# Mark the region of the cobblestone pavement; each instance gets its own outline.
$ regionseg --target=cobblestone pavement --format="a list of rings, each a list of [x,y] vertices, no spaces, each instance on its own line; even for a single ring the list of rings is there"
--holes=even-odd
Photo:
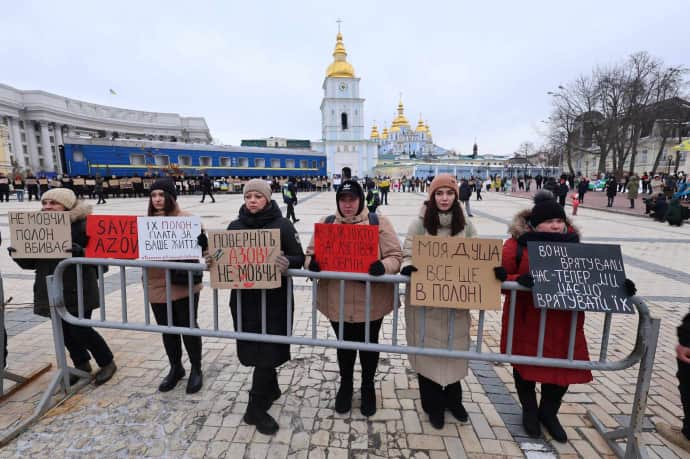
[[[204,389],[191,396],[184,394],[185,380],[169,394],[157,393],[157,385],[168,369],[159,334],[102,330],[115,355],[119,369],[112,381],[101,387],[88,386],[61,404],[0,452],[0,457],[264,457],[279,458],[398,457],[453,458],[476,457],[612,457],[611,451],[586,418],[586,410],[591,410],[610,428],[616,427],[631,410],[638,367],[615,373],[596,373],[592,384],[571,386],[560,413],[570,440],[565,444],[527,439],[520,428],[520,412],[509,366],[472,361],[468,377],[463,382],[463,397],[471,422],[460,425],[448,413],[443,430],[432,429],[420,406],[416,375],[410,371],[406,356],[383,353],[376,378],[378,412],[368,420],[359,413],[359,393],[355,391],[352,414],[338,415],[333,409],[338,376],[334,349],[292,346],[293,359],[279,369],[279,381],[283,394],[270,411],[280,424],[279,434],[269,438],[242,423],[251,379],[250,369],[239,365],[233,340],[204,338]],[[650,424],[661,419],[678,425],[682,414],[676,385],[674,356],[675,328],[690,305],[688,262],[690,255],[690,227],[672,228],[632,216],[581,208],[574,221],[582,230],[585,241],[621,244],[626,261],[626,274],[636,282],[641,295],[648,298],[654,315],[663,319],[647,415]],[[8,313],[11,370],[25,374],[55,359],[49,323],[33,317],[24,306],[32,301],[32,273],[21,270],[3,253],[0,257],[6,295],[13,298]],[[529,201],[496,193],[484,193],[484,201],[471,201],[475,224],[482,237],[506,237],[506,224],[519,209],[529,207]],[[201,216],[207,228],[223,228],[236,213],[242,197],[235,195],[219,195],[216,203],[199,204],[197,196],[179,198],[183,208]],[[47,374],[0,406],[0,436],[31,412],[52,374]],[[312,225],[319,217],[332,213],[336,196],[332,193],[301,194],[297,225],[304,246],[313,235]],[[380,212],[391,218],[401,238],[424,198],[420,193],[393,193]],[[637,318],[627,316],[614,318],[609,359],[620,359],[632,349]],[[300,280],[295,293],[295,335],[310,334],[310,289]],[[137,272],[128,275],[129,321],[144,321],[143,295]],[[101,214],[145,213],[146,203],[143,199],[113,200],[94,209]],[[650,457],[681,457],[683,453],[652,431],[643,433]],[[113,269],[105,276],[109,318],[119,315],[119,281]],[[485,349],[497,351],[500,332],[500,312],[486,313]],[[597,355],[603,315],[587,314],[586,329],[591,353]],[[202,291],[200,326],[212,326],[210,288]],[[0,207],[0,229],[8,241],[6,209],[37,209],[36,202]],[[227,292],[221,292],[221,327],[231,329]],[[334,336],[327,321],[319,317],[319,337]],[[390,342],[392,329],[390,317],[383,323],[382,342]],[[404,329],[399,330],[399,339],[404,342]]]

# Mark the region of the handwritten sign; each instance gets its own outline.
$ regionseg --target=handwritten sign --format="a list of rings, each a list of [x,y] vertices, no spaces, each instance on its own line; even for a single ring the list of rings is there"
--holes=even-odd
[[[85,179],[83,178],[77,178],[73,179],[73,184],[76,186],[84,186],[85,184]]]
[[[63,186],[62,182],[58,180],[51,180],[50,183],[51,188],[59,188]]]
[[[575,311],[589,311],[634,314],[634,308],[627,297],[624,284],[626,276],[619,245],[562,243],[530,241],[528,247],[530,270],[535,283],[532,289],[535,306],[541,308]]]
[[[493,267],[501,265],[502,243],[500,239],[470,239],[454,237],[424,236],[414,236],[413,242],[412,263],[419,270],[412,274],[410,286],[410,303],[416,306],[429,306],[459,309],[474,309],[495,310],[501,308],[500,283],[495,277]]]
[[[281,287],[281,274],[275,262],[280,253],[280,229],[271,229],[269,230],[244,230],[208,231],[207,235],[209,242],[209,253],[213,255],[213,261],[210,267],[211,287],[225,289],[269,289]]]
[[[68,212],[8,212],[8,216],[12,247],[16,250],[12,254],[12,258],[67,258],[71,256],[72,241],[71,232],[71,224]]]
[[[0,184],[8,184],[9,182],[7,178],[0,178]]]
[[[108,181],[109,186],[115,188],[119,187],[120,183],[120,181],[116,179],[112,179]]]
[[[46,179],[38,179],[38,183],[41,185],[48,185],[48,180]]]
[[[144,179],[143,182],[143,188],[146,189],[150,189],[150,188],[154,181],[153,179]]]
[[[201,249],[196,240],[201,231],[201,222],[198,216],[181,216],[179,217],[138,217],[138,235],[140,259],[149,260],[198,260],[201,256]]]
[[[85,181],[85,185],[88,186],[95,186],[96,182],[96,180],[94,179],[86,179]]]
[[[137,216],[88,215],[87,217],[86,230],[89,240],[86,250],[86,257],[95,258],[136,259],[139,257],[138,243],[138,233]]]
[[[379,238],[378,225],[334,224],[316,223],[315,228],[315,256],[322,271],[330,271],[367,273],[371,264],[379,259]]]
[[[34,178],[28,178],[25,180],[25,184],[28,185],[37,185],[38,183],[38,181]]]

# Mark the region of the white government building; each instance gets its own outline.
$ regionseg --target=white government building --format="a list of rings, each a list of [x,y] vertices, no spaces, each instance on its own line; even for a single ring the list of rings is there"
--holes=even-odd
[[[188,143],[210,143],[212,139],[205,119],[201,117],[183,117],[178,114],[140,111],[101,105],[77,100],[38,90],[21,90],[0,83],[0,155],[5,154],[0,160],[0,165],[7,173],[14,167],[20,171],[31,171],[36,174],[43,172],[62,172],[58,146],[62,144],[65,136],[90,138],[148,140]],[[5,142],[1,139],[4,130]]]

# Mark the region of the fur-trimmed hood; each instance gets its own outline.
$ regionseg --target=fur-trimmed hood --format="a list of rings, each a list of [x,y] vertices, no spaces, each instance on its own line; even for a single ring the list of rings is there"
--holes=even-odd
[[[72,209],[68,211],[70,216],[70,221],[73,223],[82,220],[86,219],[87,215],[91,214],[93,210],[92,206],[78,199],[76,206]]]
[[[519,239],[524,234],[533,230],[529,224],[529,218],[531,214],[531,209],[524,209],[515,215],[508,227],[508,232],[512,238]],[[574,225],[570,219],[566,216],[565,222],[569,232],[574,232],[581,236],[579,229]]]

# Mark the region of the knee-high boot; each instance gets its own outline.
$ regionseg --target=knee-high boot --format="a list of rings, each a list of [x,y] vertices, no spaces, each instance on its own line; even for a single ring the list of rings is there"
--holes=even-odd
[[[567,391],[568,386],[562,386],[551,384],[542,384],[541,387],[542,396],[539,408],[539,419],[543,424],[554,439],[559,442],[564,443],[567,441],[567,435],[559,421],[557,415],[563,397]]]
[[[462,387],[460,381],[448,385],[444,388],[445,406],[459,422],[468,422],[468,414],[463,405],[462,400]]]
[[[541,429],[539,424],[538,409],[535,388],[535,382],[522,379],[517,370],[513,369],[515,384],[522,407],[523,413],[523,426],[527,434],[531,437],[536,438],[541,436]]]

